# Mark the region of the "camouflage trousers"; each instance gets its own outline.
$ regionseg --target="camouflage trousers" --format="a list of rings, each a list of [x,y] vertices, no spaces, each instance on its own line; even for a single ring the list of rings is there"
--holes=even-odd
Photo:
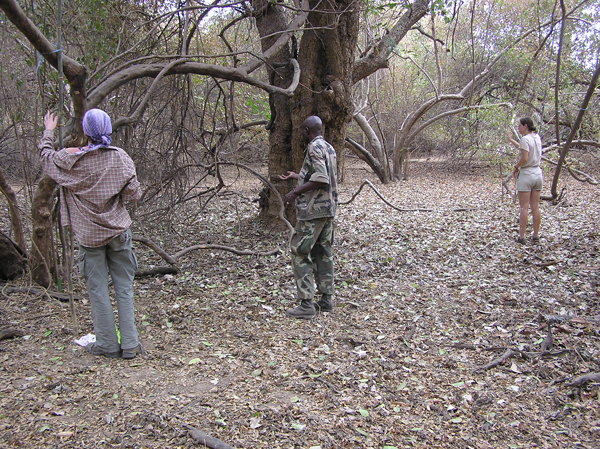
[[[293,272],[297,287],[298,299],[302,300],[313,299],[315,292],[315,283],[320,294],[334,295],[334,279],[332,246],[333,242],[333,217],[310,220],[298,220],[291,242],[292,264]]]

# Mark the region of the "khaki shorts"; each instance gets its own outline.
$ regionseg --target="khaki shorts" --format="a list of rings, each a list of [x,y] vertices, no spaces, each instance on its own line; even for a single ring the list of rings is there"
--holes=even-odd
[[[521,169],[517,175],[516,184],[516,190],[520,192],[537,191],[542,191],[543,177],[542,173],[541,168],[537,167],[532,169]]]

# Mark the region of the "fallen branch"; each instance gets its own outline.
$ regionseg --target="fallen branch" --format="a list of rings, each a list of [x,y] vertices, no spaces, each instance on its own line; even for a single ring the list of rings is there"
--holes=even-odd
[[[577,377],[565,385],[572,387],[576,387],[584,385],[587,383],[592,382],[600,382],[600,373],[588,373],[588,374]]]
[[[395,206],[388,202],[383,196],[375,187],[370,181],[364,180],[358,190],[352,195],[351,199],[345,202],[340,202],[339,205],[345,205],[351,203],[358,195],[362,190],[365,185],[368,185],[380,198],[383,202],[392,208],[398,211],[403,212],[414,212],[418,211],[425,212],[432,212],[434,209],[402,209]]]
[[[505,361],[513,357],[516,353],[516,352],[511,349],[507,349],[505,353],[500,357],[492,361],[486,365],[482,367],[475,370],[476,372],[479,371],[485,371],[490,369],[499,365]]]
[[[183,249],[172,256],[177,259],[191,251],[205,249],[214,249],[226,251],[231,252],[237,255],[267,256],[273,255],[282,251],[278,248],[268,251],[263,251],[239,250],[235,248],[230,247],[221,245],[211,245],[197,245]]]
[[[139,270],[135,272],[135,278],[145,277],[149,277],[168,274],[175,275],[179,273],[179,269],[175,267],[171,267],[159,266],[161,267],[156,267],[146,270]]]
[[[154,251],[165,260],[168,264],[175,265],[178,261],[168,254],[166,252],[150,239],[144,237],[133,235],[132,238],[135,241],[141,242],[150,248]]]
[[[170,255],[151,240],[145,237],[133,236],[133,240],[144,244],[154,251],[169,264],[176,265],[179,259],[186,254],[193,251],[210,249],[226,251],[236,254],[236,255],[267,256],[273,255],[282,251],[278,248],[268,251],[262,251],[242,250],[222,245],[206,244],[196,245],[185,248],[172,255]],[[175,267],[158,267],[153,270],[158,270],[157,274],[177,274],[179,270]],[[152,276],[151,271],[141,271],[136,272],[136,276]],[[174,272],[168,270],[176,270]]]
[[[0,331],[0,341],[6,339],[18,337],[21,337],[25,334],[21,331],[16,329],[11,328]]]
[[[205,446],[211,449],[234,449],[233,447],[189,425],[185,424],[184,423],[184,427],[188,429],[191,437],[200,444]]]
[[[340,201],[339,205],[346,205],[351,203],[360,193],[365,185],[368,185],[385,204],[397,211],[402,212],[434,212],[436,209],[422,209],[424,208],[406,209],[398,208],[385,199],[384,197],[369,180],[364,180],[358,189],[352,196],[349,201],[341,202]],[[476,208],[457,208],[444,211],[447,212],[455,212],[468,211],[481,210]]]
[[[69,302],[69,295],[64,293],[55,292],[41,288],[33,287],[12,287],[5,284],[0,291],[2,295],[6,294],[19,293],[30,293],[39,296],[47,295],[48,296],[57,299],[61,302]],[[78,296],[73,296],[74,300],[81,300],[82,298]]]

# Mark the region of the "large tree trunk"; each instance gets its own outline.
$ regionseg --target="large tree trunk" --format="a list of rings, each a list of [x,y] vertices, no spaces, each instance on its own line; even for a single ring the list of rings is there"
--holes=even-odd
[[[309,115],[318,115],[323,121],[325,139],[341,154],[345,144],[345,127],[352,120],[353,108],[351,100],[351,89],[353,84],[387,65],[387,61],[395,46],[418,20],[428,12],[429,0],[416,0],[373,51],[358,60],[354,60],[359,30],[360,4],[349,0],[310,1],[311,8],[299,46],[298,62],[301,69],[300,83],[291,99],[280,96],[271,96],[272,109],[276,114],[270,132],[269,178],[278,185],[282,194],[292,189],[293,181],[279,182],[277,175],[290,171],[299,172],[304,156],[304,146],[301,135],[301,124]],[[267,9],[261,17],[257,17],[257,26],[262,37],[278,30],[286,29],[284,12],[273,7]],[[272,196],[262,195],[261,208],[263,218],[277,216],[279,205]],[[289,79],[276,75],[271,81],[274,85],[279,79],[284,87]],[[287,215],[293,221],[295,209],[291,206]],[[287,53],[282,52],[279,56],[283,62]],[[260,6],[258,0],[252,6]],[[263,39],[263,48],[268,41]],[[338,165],[343,160],[339,156]]]
[[[276,114],[270,132],[269,179],[277,183],[283,195],[293,188],[295,181],[279,182],[278,175],[291,171],[299,172],[303,161],[305,148],[301,135],[301,124],[308,116],[318,115],[323,122],[323,136],[339,153],[344,149],[345,128],[352,118],[353,108],[350,97],[352,84],[352,66],[358,33],[359,5],[352,1],[338,1],[328,0],[324,2],[311,1],[310,7],[317,10],[310,13],[298,50],[298,62],[302,71],[299,86],[291,99],[279,95],[271,96],[272,113]],[[269,8],[270,14],[264,17],[266,24],[257,17],[257,25],[262,36],[279,29],[285,29],[285,17],[282,12],[276,14],[276,8]],[[277,215],[279,205],[272,196],[268,201],[262,201],[263,217]],[[280,83],[284,86],[289,84],[291,73],[275,71],[272,83]],[[280,53],[281,61],[294,55],[294,49],[286,49]],[[291,206],[287,216],[293,221],[295,210]]]
[[[304,32],[300,45],[298,61],[302,70],[300,85],[291,101],[293,138],[292,143],[292,160],[294,172],[300,169],[304,155],[304,146],[301,136],[301,124],[309,115],[318,115],[323,122],[324,137],[339,153],[344,148],[345,128],[352,118],[353,106],[351,101],[352,71],[357,40],[359,19],[359,4],[353,1],[338,1],[329,0],[322,2],[311,2],[311,7],[318,9],[309,14],[307,26],[313,27]]]
[[[32,208],[33,229],[32,238],[31,265],[32,279],[40,285],[47,288],[51,285],[52,275],[56,273],[56,269],[52,252],[53,247],[52,228],[52,221],[51,219],[56,187],[56,182],[47,176],[44,176],[40,181],[34,196]]]
[[[279,93],[269,93],[269,100],[271,115],[271,119],[267,127],[270,131],[269,140],[270,151],[268,165],[269,179],[277,188],[283,198],[290,189],[288,183],[279,180],[278,175],[283,174],[292,169],[292,143],[292,123],[289,97]],[[288,25],[288,19],[283,8],[275,3],[271,3],[266,0],[253,0],[252,5],[256,11],[260,11],[256,16],[256,23],[260,36],[265,36],[261,41],[263,51],[269,49],[279,36],[279,32],[286,29]],[[293,77],[293,71],[289,62],[291,57],[296,58],[296,48],[291,49],[288,44],[277,53],[268,68],[268,72],[270,84],[284,88],[290,85]],[[278,215],[280,205],[276,195],[272,195],[269,189],[266,185],[260,195],[260,217],[267,222]]]

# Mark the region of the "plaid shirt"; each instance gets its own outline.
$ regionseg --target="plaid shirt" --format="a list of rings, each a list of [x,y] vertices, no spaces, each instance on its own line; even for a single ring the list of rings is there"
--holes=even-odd
[[[100,148],[87,152],[72,154],[63,149],[59,151],[53,150],[54,130],[45,130],[39,144],[41,164],[45,173],[62,187],[60,201],[62,225],[70,225],[80,245],[92,248],[103,246],[130,227],[132,221],[123,203],[139,200],[141,191],[133,162],[125,151],[117,147]]]

